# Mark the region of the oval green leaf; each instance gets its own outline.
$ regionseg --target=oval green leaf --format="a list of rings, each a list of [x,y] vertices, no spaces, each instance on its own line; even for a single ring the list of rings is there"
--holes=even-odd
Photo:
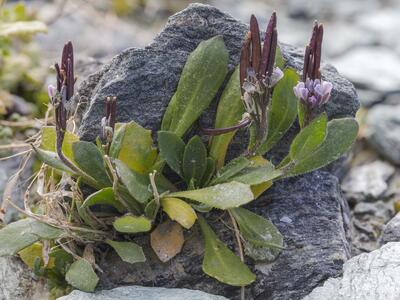
[[[254,199],[253,194],[249,185],[238,182],[232,181],[233,182],[224,183],[209,187],[201,189],[177,192],[169,194],[168,197],[187,198],[207,205],[216,208],[222,209],[226,209],[240,206],[250,202]]]
[[[206,170],[207,166],[206,157],[207,159],[207,151],[200,137],[196,135],[190,139],[185,148],[183,158],[183,173],[187,183],[188,183],[193,179],[196,186],[198,186]]]
[[[81,207],[84,208],[89,207],[95,205],[107,205],[111,206],[115,208],[120,212],[123,212],[125,209],[123,205],[115,198],[114,192],[112,187],[108,187],[100,190],[88,196],[83,203]]]
[[[74,262],[70,267],[67,272],[65,276],[66,281],[73,286],[73,287],[85,292],[94,292],[95,289],[99,280],[90,263],[85,259],[81,258]]]
[[[244,111],[244,107],[241,98],[241,92],[239,76],[239,66],[238,66],[228,82],[221,96],[217,110],[214,128],[223,128],[237,125],[242,118]],[[219,169],[223,167],[225,162],[225,157],[230,143],[236,132],[236,130],[231,132],[212,137],[210,147],[210,156],[216,160],[216,168]]]
[[[194,51],[190,54],[181,74],[177,89],[168,106],[163,118],[161,128],[164,131],[171,131],[182,137],[208,106],[214,98],[228,71],[228,66],[229,54],[225,46],[222,36],[217,36],[205,41],[202,41]]]
[[[116,219],[113,224],[114,228],[119,232],[126,233],[134,233],[147,232],[151,230],[151,220],[143,216],[135,216],[127,215]]]
[[[112,185],[111,181],[107,173],[105,166],[104,160],[102,154],[96,146],[96,145],[90,142],[83,141],[79,141],[74,143],[72,147],[75,161],[81,170],[82,170],[89,175],[104,187]]]
[[[182,167],[183,156],[185,148],[185,144],[180,137],[178,137],[175,133],[166,131],[158,131],[158,143],[160,151],[160,155],[163,160],[165,160],[171,169],[183,178]]]
[[[289,153],[291,160],[300,160],[308,155],[318,148],[324,140],[326,135],[327,127],[327,117],[325,112],[318,117],[313,120],[309,125],[300,131],[291,144]]]
[[[122,182],[128,190],[132,197],[141,203],[146,203],[148,199],[152,196],[152,192],[149,188],[150,182],[148,176],[141,174],[129,168],[126,164],[119,160],[115,160],[115,164],[117,173]]]
[[[295,162],[295,164],[285,175],[285,177],[293,176],[309,172],[322,167],[336,160],[348,150],[356,139],[358,132],[358,124],[356,120],[352,118],[345,118],[341,119],[335,119],[328,122],[326,138],[318,148],[299,161]]]
[[[146,260],[142,247],[141,247],[135,243],[131,242],[120,242],[109,240],[105,241],[112,247],[124,262],[127,262],[132,264],[136,263],[145,262]]]
[[[205,249],[202,268],[205,273],[223,283],[235,286],[245,286],[250,284],[257,278],[244,263],[219,239],[211,228],[201,216],[199,216],[199,223],[205,243]]]
[[[246,254],[256,260],[267,261],[274,261],[283,247],[283,238],[278,229],[268,220],[243,208],[236,208],[230,210],[239,226],[240,232],[245,241],[245,248]]]
[[[293,92],[293,87],[299,82],[299,76],[295,70],[289,69],[284,70],[284,76],[274,88],[274,93],[273,91],[271,106],[268,112],[268,133],[266,141],[258,148],[258,154],[262,155],[269,151],[283,136],[291,126],[295,120],[297,115],[297,101],[298,101]]]

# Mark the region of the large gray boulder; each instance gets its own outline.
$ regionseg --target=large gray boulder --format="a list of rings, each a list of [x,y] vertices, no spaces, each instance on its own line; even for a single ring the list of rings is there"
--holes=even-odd
[[[229,300],[223,297],[209,294],[200,291],[185,289],[173,289],[152,287],[130,286],[125,287],[121,287],[110,290],[106,290],[93,293],[87,293],[76,290],[64,297],[58,298],[60,300],[129,300],[133,299],[148,300],[224,300]]]
[[[351,259],[344,264],[344,273],[342,278],[329,278],[322,287],[318,287],[309,295],[302,300],[340,300],[357,299],[392,300],[400,299],[400,243],[396,243],[392,242],[385,245],[381,248],[372,252],[362,254]]]
[[[162,116],[176,88],[183,67],[189,54],[193,51],[200,42],[216,35],[222,35],[230,54],[230,71],[238,64],[240,51],[245,34],[248,30],[248,26],[211,6],[198,4],[192,4],[186,9],[171,17],[163,31],[155,38],[154,42],[144,49],[130,48],[115,57],[98,72],[89,77],[79,88],[75,101],[81,101],[81,109],[80,114],[83,118],[80,133],[83,138],[89,140],[94,140],[100,131],[100,125],[104,110],[104,101],[107,96],[118,96],[118,113],[117,120],[123,122],[134,120],[143,126],[153,130],[159,129]],[[322,72],[323,77],[332,82],[334,86],[331,100],[325,108],[330,117],[340,117],[354,115],[359,106],[355,90],[351,83],[338,74],[335,68],[329,65],[324,65]],[[302,67],[302,60],[303,51],[281,43],[282,51],[288,65],[298,70]]]
[[[83,139],[92,140],[98,135],[104,110],[104,100],[106,96],[118,96],[117,121],[135,120],[143,126],[155,130],[159,129],[162,116],[176,88],[181,71],[188,56],[200,42],[216,35],[222,35],[230,54],[230,71],[237,65],[240,50],[247,26],[211,6],[194,4],[170,18],[165,28],[155,39],[153,43],[144,49],[131,48],[115,57],[99,71],[82,83],[72,103],[82,102],[77,118],[81,120],[80,133]],[[257,281],[246,290],[250,299],[300,299],[329,277],[339,276],[344,262],[348,259],[350,252],[348,239],[349,215],[347,204],[342,196],[337,178],[327,172],[318,171],[311,174],[279,182],[249,208],[259,214],[269,218],[277,225],[285,238],[286,248],[275,262],[271,264],[248,262],[257,274]],[[101,274],[101,287],[107,289],[129,284],[197,289],[235,299],[239,294],[238,288],[222,284],[202,273],[201,266],[203,249],[201,237],[197,227],[188,232],[182,253],[166,264],[162,264],[150,250],[148,238],[134,240],[143,245],[148,259],[146,263],[131,265],[121,262],[112,251],[98,264],[105,272]],[[324,65],[322,75],[334,85],[332,99],[325,108],[330,118],[354,115],[359,106],[354,88],[347,80],[340,76],[332,66]],[[300,71],[302,63],[302,51],[281,43],[282,51],[288,65]],[[219,236],[234,249],[235,245],[231,230],[220,222],[214,222],[219,216],[214,213],[207,218]],[[287,149],[290,138],[298,131],[294,126],[274,152],[272,156],[282,156],[282,152]],[[211,126],[215,109],[215,103],[204,115],[201,122]],[[235,146],[240,148],[244,143],[238,139]]]
[[[248,296],[252,299],[300,299],[307,294],[315,287],[323,283],[326,278],[340,276],[343,263],[350,257],[350,246],[348,241],[349,223],[349,211],[346,202],[342,196],[337,178],[326,172],[319,171],[308,175],[290,179],[277,183],[264,195],[252,204],[249,208],[258,214],[268,218],[278,227],[285,239],[285,249],[273,264],[255,263],[249,259],[247,262],[257,274],[257,281],[247,289]],[[143,246],[147,257],[147,262],[133,265],[122,262],[114,252],[110,252],[99,263],[104,272],[100,274],[102,288],[108,289],[124,284],[135,284],[149,286],[178,287],[202,290],[213,294],[222,295],[230,299],[237,299],[240,289],[222,284],[204,274],[201,269],[203,246],[200,230],[196,227],[187,234],[182,253],[166,264],[160,262],[150,248],[148,238],[134,240]],[[211,214],[207,218],[213,228],[224,241],[234,250],[235,244],[231,230],[218,220],[219,215]],[[225,218],[223,223],[230,224],[229,219]]]

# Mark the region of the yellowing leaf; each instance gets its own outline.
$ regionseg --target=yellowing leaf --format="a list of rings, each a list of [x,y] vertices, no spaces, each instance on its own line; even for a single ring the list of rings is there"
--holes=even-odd
[[[30,269],[34,269],[35,263],[36,258],[40,258],[41,262],[41,266],[42,265],[44,264],[43,257],[43,251],[42,253],[43,248],[42,243],[38,242],[29,246],[18,252],[18,254],[21,259]],[[48,263],[47,268],[53,268],[54,266],[55,259],[51,256]]]
[[[189,204],[182,200],[177,198],[164,198],[161,202],[163,209],[168,215],[171,219],[177,222],[185,228],[190,229],[196,221],[197,216],[193,208]]]
[[[151,234],[150,239],[152,248],[155,252],[160,260],[165,263],[181,252],[184,242],[184,238],[181,226],[177,223],[171,221],[167,221],[157,226],[157,227]]]
[[[272,181],[268,181],[256,185],[252,185],[251,188],[252,191],[254,195],[255,200],[256,199],[273,185],[273,183]]]
[[[40,149],[47,151],[56,152],[56,130],[54,126],[44,126],[41,130],[41,140]],[[74,161],[74,159],[72,147],[73,143],[79,141],[79,137],[75,134],[71,132],[66,131],[62,147],[62,150],[65,156],[72,161]]]
[[[145,129],[138,124],[132,121],[132,122],[125,124],[117,124],[115,137],[110,148],[110,156],[118,159],[125,163],[128,167],[137,172],[143,174],[148,174],[152,169],[157,157],[157,151],[155,147],[154,148],[150,130]]]
[[[151,221],[145,217],[143,216],[135,216],[127,215],[116,219],[113,224],[114,228],[119,232],[126,233],[133,233],[146,232],[151,230]]]

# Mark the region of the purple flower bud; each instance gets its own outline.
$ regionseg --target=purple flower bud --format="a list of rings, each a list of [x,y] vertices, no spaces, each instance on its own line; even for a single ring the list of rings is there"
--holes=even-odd
[[[278,67],[274,68],[274,69],[270,79],[270,87],[274,87],[284,76],[284,74],[282,70]]]
[[[57,91],[57,90],[54,86],[50,84],[49,86],[48,84],[48,95],[51,100],[55,95]]]
[[[305,83],[300,81],[294,88],[294,93],[297,98],[305,104],[312,108],[323,105],[323,104],[327,103],[330,97],[332,88],[332,83],[326,81],[322,81],[318,79],[313,80],[307,79]]]
[[[295,96],[300,100],[304,102],[308,99],[309,91],[305,86],[304,82],[298,82],[298,84],[293,88]]]

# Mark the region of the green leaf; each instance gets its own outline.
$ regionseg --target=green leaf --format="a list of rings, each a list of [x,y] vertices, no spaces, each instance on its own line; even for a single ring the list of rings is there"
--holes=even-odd
[[[327,125],[327,117],[325,113],[324,113],[313,120],[308,126],[301,130],[299,134],[295,137],[291,145],[289,154],[292,160],[300,160],[308,155],[318,148],[319,145],[323,142],[326,135]]]
[[[288,177],[309,172],[322,167],[336,160],[348,150],[356,139],[358,132],[358,124],[356,120],[352,118],[345,118],[341,119],[335,119],[328,122],[326,138],[318,148],[299,161],[295,162],[295,165],[284,176]]]
[[[105,187],[112,185],[110,178],[108,176],[105,166],[102,154],[96,146],[96,145],[90,142],[83,141],[79,141],[74,143],[72,147],[75,161],[81,170],[82,170],[96,180],[101,185]]]
[[[108,187],[100,190],[88,196],[82,205],[82,208],[90,207],[90,206],[103,204],[101,205],[107,205],[111,206],[115,208],[120,212],[123,212],[125,209],[123,205],[118,201],[116,200],[113,189],[112,187]]]
[[[66,166],[59,158],[57,154],[54,152],[42,150],[42,149],[32,146],[32,147],[35,152],[38,159],[42,162],[51,167],[60,171],[66,172],[71,174],[74,173],[71,169]]]
[[[187,182],[189,182],[193,179],[195,181],[196,187],[200,183],[203,176],[206,170],[207,166],[206,157],[207,159],[207,151],[200,137],[196,135],[190,139],[185,148],[183,158],[183,168],[182,166],[184,176]]]
[[[241,235],[245,241],[245,251],[247,255],[256,260],[269,261],[275,260],[283,247],[283,238],[278,229],[268,220],[243,208],[236,208],[230,210],[239,226]]]
[[[283,174],[282,170],[277,170],[273,164],[267,161],[266,165],[253,167],[251,166],[244,169],[236,175],[230,178],[231,180],[251,185],[257,185],[275,179]]]
[[[298,120],[300,128],[303,128],[304,126],[304,122],[306,110],[306,106],[300,101],[298,101],[297,109],[298,111]]]
[[[145,129],[133,121],[125,124],[116,124],[116,134],[110,148],[110,157],[117,158],[126,164],[131,169],[139,173],[147,175],[152,169],[157,157],[157,151],[155,147],[153,147],[153,142],[150,130]]]
[[[155,199],[151,199],[153,200],[149,201],[145,207],[144,212],[145,216],[149,219],[154,219],[157,214],[158,210],[159,210],[159,206],[156,200]]]
[[[208,184],[214,174],[215,170],[215,160],[211,157],[207,157],[206,162],[206,169],[202,178],[200,186],[202,187]]]
[[[134,233],[147,232],[151,230],[151,220],[143,216],[135,216],[127,215],[116,219],[113,224],[114,228],[119,232],[126,233]]]
[[[126,187],[131,195],[133,197],[141,203],[146,203],[148,199],[152,196],[152,192],[149,188],[150,181],[148,176],[138,173],[133,170],[129,169],[127,165],[122,162],[118,160],[115,160],[115,164],[117,173],[122,182]]]
[[[54,126],[44,126],[41,130],[41,143],[39,148],[46,151],[56,152],[56,130]],[[72,144],[79,141],[79,137],[75,134],[66,130],[62,147],[62,151],[65,156],[73,162],[74,160],[73,152],[72,148]]]
[[[234,286],[245,286],[250,284],[257,278],[244,263],[219,239],[211,228],[206,222],[203,217],[199,216],[199,223],[205,243],[205,250],[202,268],[205,273],[221,282]]]
[[[286,69],[284,72],[284,76],[274,88],[271,106],[268,112],[268,135],[266,140],[260,147],[257,152],[262,155],[270,150],[283,136],[291,126],[294,121],[295,121],[297,113],[297,101],[298,101],[293,92],[293,87],[299,82],[299,76],[293,69]]]
[[[32,35],[38,33],[46,33],[47,31],[47,27],[45,23],[38,21],[20,21],[16,22],[0,23],[0,37],[8,37],[26,35]]]
[[[275,66],[281,68],[279,69],[283,70],[285,69],[285,65],[286,63],[284,58],[282,54],[282,52],[279,46],[278,46],[276,50],[275,62]]]
[[[161,202],[163,209],[171,219],[177,222],[182,226],[187,229],[191,228],[195,222],[197,218],[197,216],[193,208],[189,204],[182,200],[177,198],[163,198]]]
[[[240,206],[245,204],[253,200],[254,198],[253,194],[249,185],[237,182],[231,181],[233,182],[224,183],[209,187],[201,189],[177,192],[169,194],[168,197],[186,198],[197,201],[206,205],[221,209],[226,209]]]
[[[81,258],[76,261],[71,265],[66,274],[65,278],[67,282],[75,288],[85,292],[94,292],[95,289],[99,280],[90,263],[85,259]]]
[[[217,175],[211,182],[212,185],[229,181],[229,179],[240,172],[251,164],[251,161],[247,159],[247,158],[243,156],[239,156],[239,157],[233,159],[219,171]]]
[[[244,111],[244,107],[241,98],[241,91],[239,77],[239,66],[238,66],[228,82],[221,96],[217,110],[214,128],[223,128],[237,125],[242,118]],[[236,133],[236,129],[235,131],[212,137],[210,147],[210,156],[216,160],[216,167],[219,169],[224,166],[225,158],[229,144]]]
[[[37,221],[32,219],[26,218],[9,224],[0,230],[0,241],[2,241],[0,244],[0,256],[10,256],[15,254],[21,250],[42,239],[54,239],[59,237],[62,235],[63,231],[59,229]]]
[[[180,137],[178,137],[175,133],[166,131],[158,131],[158,143],[160,151],[161,158],[166,161],[170,168],[179,175],[183,178],[182,167],[183,156],[185,147],[185,144]]]
[[[219,183],[227,182],[230,178],[237,174],[251,164],[250,160],[242,156],[241,156],[232,160],[220,170],[218,174],[211,182],[212,185]]]
[[[161,127],[162,131],[172,131],[181,138],[209,105],[217,93],[228,71],[228,67],[229,54],[224,44],[222,36],[217,36],[205,41],[202,41],[194,51],[190,55],[183,69],[176,92],[172,98],[164,115]]]
[[[113,248],[124,262],[127,262],[132,264],[146,261],[146,258],[142,249],[140,246],[132,242],[120,242],[109,240],[105,241]]]

